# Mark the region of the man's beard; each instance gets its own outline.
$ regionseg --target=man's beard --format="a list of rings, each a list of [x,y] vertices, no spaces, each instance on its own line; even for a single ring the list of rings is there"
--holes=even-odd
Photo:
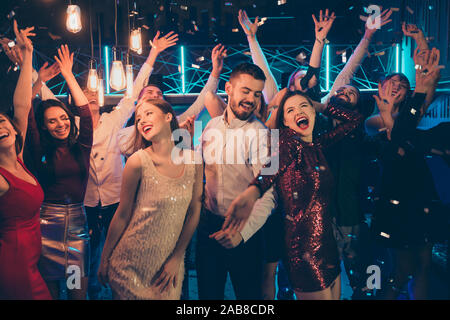
[[[253,113],[256,108],[252,107],[253,108],[248,111],[239,111],[239,103],[237,103],[237,107],[236,108],[236,103],[233,102],[235,101],[230,100],[230,108],[233,113],[238,119],[243,121],[248,119]]]

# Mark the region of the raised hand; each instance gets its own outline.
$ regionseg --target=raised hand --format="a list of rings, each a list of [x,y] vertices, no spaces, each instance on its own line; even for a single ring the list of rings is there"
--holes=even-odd
[[[380,22],[379,26],[380,28],[392,21],[392,19],[389,19],[392,14],[393,11],[390,9],[385,9],[380,15]],[[366,36],[372,37],[371,36],[378,30],[377,27],[378,26],[374,27],[370,24],[373,24],[373,19],[377,17],[373,17],[372,19],[368,19],[366,22],[365,29]]]
[[[39,79],[43,82],[46,82],[53,78],[60,73],[60,71],[58,63],[56,62],[50,66],[49,66],[48,62],[45,62],[38,72]]]
[[[321,41],[321,42],[325,40],[330,29],[336,17],[334,12],[333,11],[330,17],[329,15],[329,9],[325,9],[325,14],[324,16],[322,10],[320,10],[319,20],[318,21],[314,14],[312,14],[312,16],[315,26],[315,36],[317,40]]]
[[[195,131],[194,123],[196,116],[197,115],[193,115],[193,116],[187,118],[186,120],[179,124],[179,127],[188,131],[192,140],[194,136],[194,129]]]
[[[403,22],[402,25],[402,30],[405,36],[411,37],[414,39],[416,39],[424,36],[422,30],[419,28],[414,24],[406,24],[406,22]]]
[[[73,65],[74,53],[70,53],[70,52],[67,45],[61,45],[61,46],[58,50],[58,54],[59,58],[56,56],[54,56],[55,61],[56,61],[59,67],[60,71],[64,78],[66,78],[71,75],[72,75],[72,69]]]
[[[440,76],[440,71],[443,67],[439,65],[440,55],[440,51],[434,47],[432,50],[427,50],[421,55],[417,46],[414,53],[414,60],[416,67],[416,92],[427,92],[435,86]]]
[[[401,92],[397,92],[394,96],[392,93],[393,89],[393,85],[392,81],[388,80],[382,85],[380,82],[378,85],[378,95],[373,96],[376,102],[379,109],[380,113],[392,113],[395,105],[400,96]]]
[[[227,57],[227,52],[226,47],[221,44],[217,44],[213,49],[211,55],[212,64],[213,68],[212,69],[212,73],[215,78],[219,78],[223,68],[223,62],[225,57]]]
[[[256,35],[258,28],[259,17],[256,17],[256,18],[253,24],[251,22],[245,10],[239,10],[238,16],[238,20],[244,32],[247,36],[247,37],[254,38]]]
[[[12,47],[8,46],[11,41],[13,41],[7,38],[1,38],[0,41],[1,47],[2,45],[3,50],[12,63],[19,66],[22,66],[23,61],[23,57],[20,49],[15,45]]]
[[[160,37],[160,31],[157,31],[156,35],[152,41],[152,47],[155,48],[158,53],[159,53],[172,46],[176,45],[176,44],[178,40],[178,34],[176,34],[172,31],[170,31],[167,35]]]
[[[32,53],[33,49],[32,41],[28,38],[31,36],[35,36],[36,34],[31,32],[34,30],[34,27],[27,27],[29,28],[19,30],[18,27],[17,22],[18,21],[14,20],[13,27],[16,38],[16,45],[22,52],[23,55],[25,52]]]

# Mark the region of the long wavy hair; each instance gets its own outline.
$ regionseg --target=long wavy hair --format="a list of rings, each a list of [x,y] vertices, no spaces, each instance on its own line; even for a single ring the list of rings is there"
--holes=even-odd
[[[138,110],[145,104],[150,104],[155,106],[161,110],[164,114],[168,114],[168,113],[172,114],[172,119],[170,123],[170,128],[172,133],[177,129],[179,129],[179,126],[177,118],[172,106],[164,100],[160,99],[143,99],[137,104],[135,113],[137,114]],[[140,149],[144,149],[152,145],[151,141],[145,140],[139,132],[137,128],[137,124],[136,119],[134,124],[135,130],[135,137],[133,147],[133,153]]]
[[[67,143],[70,151],[79,165],[83,179],[87,173],[86,165],[83,159],[81,148],[78,142],[78,128],[75,122],[75,116],[63,102],[55,99],[49,99],[47,100],[41,101],[37,107],[35,117],[40,136],[40,143],[42,147],[42,155],[34,155],[39,156],[38,163],[38,174],[43,182],[49,184],[53,183],[55,178],[55,172],[54,159],[56,151],[61,142],[61,141],[51,136],[45,125],[45,111],[52,107],[60,107],[68,116],[70,123],[69,135],[67,139]]]

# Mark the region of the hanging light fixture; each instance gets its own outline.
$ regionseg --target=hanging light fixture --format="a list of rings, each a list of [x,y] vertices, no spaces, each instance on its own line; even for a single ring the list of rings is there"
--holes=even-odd
[[[112,47],[113,53],[113,60],[111,69],[110,74],[110,87],[115,90],[118,91],[124,89],[126,86],[126,79],[123,65],[121,59],[118,58],[118,51],[116,47]]]
[[[104,106],[104,85],[103,74],[101,69],[99,69],[98,87],[98,104],[100,107]]]
[[[131,50],[139,54],[142,54],[142,43],[141,28],[137,28],[137,29],[132,30],[130,36],[130,50]]]
[[[126,60],[125,70],[126,76],[126,88],[127,86],[126,95],[128,97],[132,97],[133,93],[133,69],[131,61],[131,58],[129,53],[127,53]]]
[[[82,29],[80,7],[76,5],[72,5],[71,0],[70,3],[68,7],[66,13],[67,11],[66,27],[68,31],[73,33],[77,33]]]
[[[87,88],[88,90],[93,92],[97,92],[98,88],[98,78],[96,66],[95,67],[96,61],[93,59],[91,59],[89,63],[90,65],[88,76],[87,84]]]
[[[110,74],[110,87],[117,91],[124,89],[126,86],[126,79],[124,70],[121,58],[119,59],[118,49],[117,28],[117,4],[116,0],[112,0],[115,2],[115,45],[112,49],[113,53],[113,60],[111,69]]]
[[[92,27],[92,18],[91,20],[92,12],[91,1],[88,3],[90,4],[89,11],[89,27],[90,31],[91,51],[91,58],[89,62],[89,67],[87,85],[87,89],[92,92],[97,92],[98,88],[98,79],[96,62],[94,58],[93,34]]]

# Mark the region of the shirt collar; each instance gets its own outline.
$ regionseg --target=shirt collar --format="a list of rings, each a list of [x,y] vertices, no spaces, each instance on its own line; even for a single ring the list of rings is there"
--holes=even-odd
[[[253,122],[256,118],[254,114],[252,114],[249,118],[245,120],[241,120],[235,117],[236,118],[232,119],[230,123],[227,123],[226,118],[227,120],[227,113],[228,109],[225,109],[225,110],[222,116],[224,118],[222,119],[226,127],[232,129],[240,128],[249,123]]]

